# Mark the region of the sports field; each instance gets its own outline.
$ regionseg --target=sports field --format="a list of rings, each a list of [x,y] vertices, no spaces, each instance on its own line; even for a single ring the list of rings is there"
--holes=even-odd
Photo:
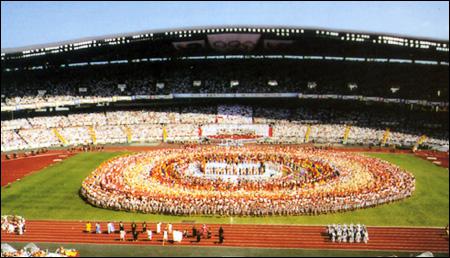
[[[2,215],[17,214],[29,219],[60,220],[122,221],[173,222],[180,222],[184,220],[193,220],[198,223],[202,222],[207,223],[282,224],[310,224],[321,225],[331,223],[362,223],[373,226],[432,226],[443,227],[449,222],[449,185],[448,170],[409,154],[380,154],[368,153],[368,155],[384,159],[404,168],[416,176],[416,191],[412,197],[402,201],[366,209],[341,213],[315,216],[267,217],[236,217],[230,218],[211,216],[196,216],[190,217],[143,214],[108,210],[97,208],[85,203],[79,196],[79,189],[84,178],[102,162],[123,152],[116,152],[112,153],[82,153],[27,177],[1,189],[1,197]]]

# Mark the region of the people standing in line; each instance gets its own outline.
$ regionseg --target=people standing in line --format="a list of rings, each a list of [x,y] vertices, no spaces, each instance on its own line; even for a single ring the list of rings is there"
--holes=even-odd
[[[163,246],[165,243],[166,242],[168,241],[168,234],[167,230],[164,230],[163,235]]]
[[[194,237],[194,239],[197,235],[197,230],[195,226],[196,225],[193,225],[192,230],[192,237]]]
[[[172,234],[172,231],[173,227],[171,223],[169,223],[168,226],[168,233],[171,234]]]
[[[133,233],[137,230],[137,226],[135,222],[132,222],[131,229],[132,227],[132,231]]]
[[[86,231],[87,233],[91,233],[92,227],[91,223],[88,221],[86,224]]]
[[[133,241],[136,241],[134,242],[138,241],[138,237],[139,233],[137,230],[133,231],[132,235],[133,233]]]
[[[110,221],[107,225],[108,234],[114,233],[115,231],[114,224],[111,222]]]
[[[157,224],[157,228],[156,233],[159,234],[161,233],[161,222],[158,222]]]
[[[124,228],[124,225],[121,220],[119,224],[120,235],[120,239],[121,241],[125,241],[126,232]]]
[[[223,226],[220,226],[219,231],[219,243],[222,244],[224,239],[224,231],[222,227]]]
[[[146,229],[147,233],[148,240],[151,241],[152,239],[152,230],[150,229]]]
[[[96,225],[96,234],[101,234],[101,227],[99,222],[97,222]]]
[[[142,233],[145,233],[147,230],[147,225],[145,221],[144,221],[142,225]]]

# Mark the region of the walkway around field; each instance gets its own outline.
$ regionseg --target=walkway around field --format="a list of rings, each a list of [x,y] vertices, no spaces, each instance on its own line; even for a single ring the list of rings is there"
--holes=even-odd
[[[167,246],[175,245],[180,246],[188,245],[193,246],[224,246],[247,247],[294,248],[325,249],[361,249],[372,250],[421,251],[442,252],[449,253],[449,241],[443,228],[411,228],[389,227],[368,227],[369,243],[332,243],[328,238],[325,232],[325,226],[300,226],[278,225],[263,225],[223,224],[224,234],[225,239],[223,244],[218,244],[218,224],[207,224],[212,233],[212,239],[201,239],[199,244],[192,238],[184,238],[181,243],[168,243]],[[45,221],[33,220],[27,222],[26,227],[27,231],[24,235],[8,234],[2,231],[1,236],[2,242],[42,242],[75,243],[122,244],[153,245],[162,245],[162,234],[156,235],[156,224],[147,222],[149,228],[154,232],[152,241],[146,240],[147,234],[139,233],[139,242],[131,242],[131,228],[130,223],[124,223],[127,231],[127,242],[119,241],[119,234],[91,234],[83,232],[85,228],[84,222],[68,221]],[[192,224],[173,224],[173,230],[186,230],[192,235]],[[102,231],[107,231],[106,222],[101,223]],[[117,231],[119,223],[114,223]],[[198,230],[202,224],[196,224]],[[91,221],[94,230],[95,222]],[[138,223],[138,230],[142,229]],[[162,229],[166,228],[164,223]]]
[[[4,186],[10,183],[22,178],[27,175],[40,170],[54,163],[59,162],[69,157],[74,155],[74,153],[69,153],[65,151],[49,151],[48,153],[25,157],[20,157],[16,159],[12,159],[6,160],[2,155],[1,166],[1,186]]]
[[[447,152],[428,151],[424,150],[420,150],[416,152],[415,151],[415,155],[433,163],[434,164],[445,168],[449,168],[449,153]]]

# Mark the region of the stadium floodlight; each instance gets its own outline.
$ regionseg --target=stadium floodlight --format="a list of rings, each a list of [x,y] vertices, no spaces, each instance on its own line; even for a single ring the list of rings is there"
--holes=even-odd
[[[200,80],[194,80],[193,82],[193,86],[196,87],[200,87],[202,83]]]
[[[394,92],[394,94],[399,91],[400,88],[398,87],[391,87],[390,89],[393,94]]]
[[[163,89],[165,87],[165,83],[163,82],[158,82],[157,81],[156,86],[158,89]]]
[[[317,83],[315,82],[308,82],[307,86],[309,89],[313,89],[317,87]]]
[[[118,84],[117,86],[119,90],[120,88],[121,93],[122,91],[123,93],[126,88],[126,84]]]
[[[37,95],[38,97],[42,97],[46,94],[47,90],[38,90],[38,94]]]
[[[274,87],[274,86],[278,86],[278,82],[275,80],[269,80],[268,83],[268,85]]]
[[[347,87],[348,85],[348,87],[351,91],[358,88],[358,85],[355,83],[348,83]]]

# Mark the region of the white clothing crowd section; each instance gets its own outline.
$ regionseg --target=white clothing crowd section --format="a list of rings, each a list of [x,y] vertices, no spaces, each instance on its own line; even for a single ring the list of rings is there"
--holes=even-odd
[[[230,135],[256,135],[260,136],[269,137],[269,124],[208,124],[201,126],[202,136]]]
[[[383,144],[401,147],[411,147],[417,144],[423,134],[427,136],[421,143],[422,146],[447,152],[449,147],[448,132],[438,135],[437,137],[413,128],[404,128],[397,124],[395,119],[373,116],[370,125],[367,121],[369,116],[363,112],[359,113],[341,114],[337,112],[333,114],[319,110],[313,112],[302,108],[291,110],[271,108],[256,108],[234,105],[228,106],[220,105],[218,106],[194,107],[183,108],[179,110],[174,108],[134,111],[112,111],[97,113],[89,113],[23,118],[1,121],[1,151],[9,151],[48,147],[71,146],[91,144],[108,144],[138,142],[149,142],[162,141],[184,143],[194,143],[208,137],[236,135],[241,136],[258,136],[257,141],[261,143],[303,143],[308,142],[330,144],[341,144],[378,145]],[[386,133],[386,127],[391,127],[390,131]]]

